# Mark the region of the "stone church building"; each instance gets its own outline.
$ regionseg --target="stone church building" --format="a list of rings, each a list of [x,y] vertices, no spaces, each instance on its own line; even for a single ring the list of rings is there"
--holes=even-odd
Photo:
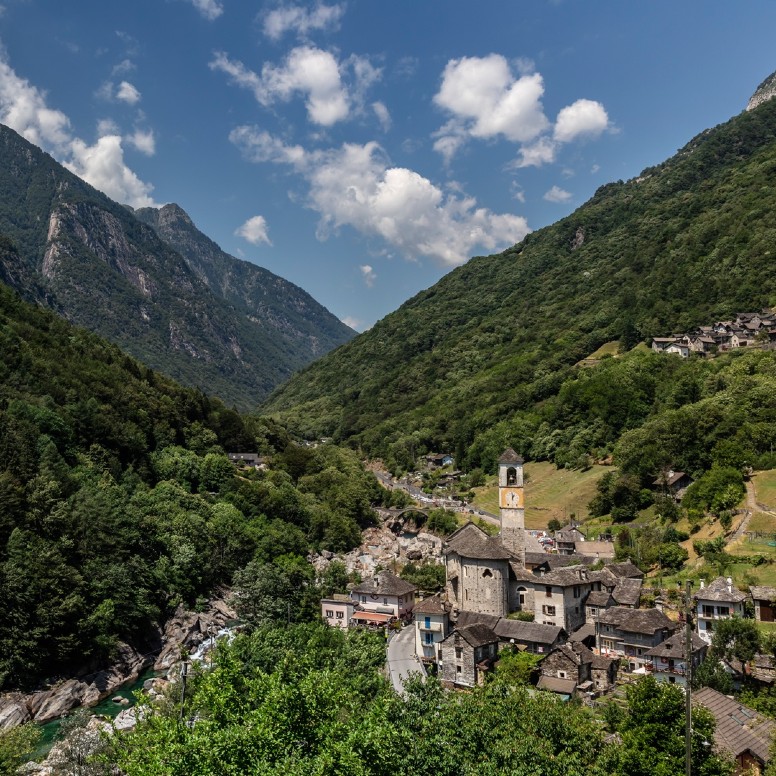
[[[526,548],[530,552],[544,552],[537,541],[525,532],[524,517],[523,459],[511,448],[501,455],[498,466],[499,499],[501,528],[499,537],[491,537],[472,523],[467,523],[448,538],[443,547],[445,557],[447,597],[454,610],[463,610],[504,617],[512,611],[524,609],[533,611],[535,584],[541,581],[524,567]]]

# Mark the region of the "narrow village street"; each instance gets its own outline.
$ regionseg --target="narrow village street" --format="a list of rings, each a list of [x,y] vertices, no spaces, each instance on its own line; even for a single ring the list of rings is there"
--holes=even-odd
[[[387,647],[387,665],[392,685],[397,693],[402,693],[404,681],[413,673],[418,673],[425,678],[425,670],[415,654],[415,627],[405,627],[401,631],[390,636]]]

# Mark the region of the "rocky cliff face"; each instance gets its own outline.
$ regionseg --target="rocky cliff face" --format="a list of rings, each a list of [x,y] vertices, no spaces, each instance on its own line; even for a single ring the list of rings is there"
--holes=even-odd
[[[182,256],[193,273],[216,294],[229,302],[257,327],[266,331],[273,331],[296,348],[295,357],[302,366],[353,338],[354,332],[324,308],[302,289],[263,268],[225,253],[217,244],[197,229],[188,214],[176,204],[170,204],[158,209],[145,208],[134,211],[136,217],[153,228],[161,239]]]
[[[147,224],[136,218],[130,210],[108,199],[8,128],[0,125],[0,239],[7,237],[17,249],[14,262],[0,261],[0,280],[12,286],[23,298],[50,307],[76,324],[102,335],[151,367],[248,411],[295,371],[352,336],[352,332],[299,288],[266,271],[228,256],[198,231],[183,210],[172,205],[146,215]]]
[[[776,96],[776,72],[774,72],[758,86],[747,105],[746,110],[750,111],[767,101]]]

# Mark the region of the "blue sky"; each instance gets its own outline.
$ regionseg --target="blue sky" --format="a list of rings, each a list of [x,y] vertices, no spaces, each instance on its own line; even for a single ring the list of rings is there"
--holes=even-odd
[[[190,214],[197,226],[230,253],[254,262],[300,285],[342,319],[361,331],[471,256],[499,251],[577,208],[604,182],[629,178],[672,154],[695,134],[740,112],[757,84],[776,69],[776,4],[772,0],[683,2],[663,0],[643,2],[561,0],[492,2],[427,1],[287,3],[240,0],[76,0],[0,0],[0,118],[114,199],[136,206],[177,202]]]

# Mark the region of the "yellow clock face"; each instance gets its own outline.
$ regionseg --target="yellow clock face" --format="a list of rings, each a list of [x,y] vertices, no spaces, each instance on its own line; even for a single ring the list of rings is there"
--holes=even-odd
[[[512,487],[508,488],[500,488],[500,508],[521,508],[524,506],[523,493],[523,488]]]

